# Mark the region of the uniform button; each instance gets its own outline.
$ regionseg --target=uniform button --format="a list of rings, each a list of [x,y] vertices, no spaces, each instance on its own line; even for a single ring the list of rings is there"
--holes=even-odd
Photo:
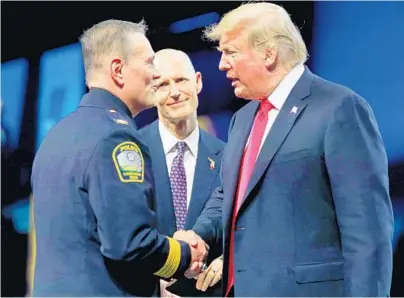
[[[236,229],[236,231],[245,230],[245,227],[237,226]]]

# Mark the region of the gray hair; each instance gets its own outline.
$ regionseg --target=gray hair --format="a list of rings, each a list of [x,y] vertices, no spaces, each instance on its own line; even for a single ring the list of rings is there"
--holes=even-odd
[[[110,19],[110,20],[103,21],[86,30],[80,37],[80,42],[82,46],[82,51],[87,85],[89,80],[96,71],[104,67],[105,59],[107,57],[113,53],[116,53],[121,56],[124,60],[128,59],[127,43],[129,34],[138,33],[145,35],[148,29],[147,25],[144,20],[138,23],[126,21]]]

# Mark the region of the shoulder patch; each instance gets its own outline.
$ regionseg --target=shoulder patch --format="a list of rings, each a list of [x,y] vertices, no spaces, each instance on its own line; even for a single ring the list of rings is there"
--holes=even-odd
[[[136,182],[140,183],[144,181],[144,160],[143,155],[138,145],[133,142],[127,141],[119,144],[115,147],[112,153],[112,158],[118,174],[120,180],[125,183],[132,182]]]

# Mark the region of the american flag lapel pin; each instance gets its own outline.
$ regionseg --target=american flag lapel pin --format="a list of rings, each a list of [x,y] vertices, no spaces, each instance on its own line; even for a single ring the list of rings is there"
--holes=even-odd
[[[298,107],[294,106],[293,106],[290,112],[291,113],[296,114],[298,109]]]
[[[215,167],[215,162],[212,158],[208,157],[208,159],[210,163],[210,170],[213,170]]]

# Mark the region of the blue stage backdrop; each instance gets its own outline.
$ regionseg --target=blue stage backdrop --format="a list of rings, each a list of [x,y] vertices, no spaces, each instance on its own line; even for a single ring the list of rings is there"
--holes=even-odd
[[[350,87],[366,99],[374,110],[385,144],[389,159],[389,163],[393,164],[404,161],[404,40],[404,2],[338,2],[320,1],[315,4],[312,53],[312,68],[319,75],[325,78]]]

